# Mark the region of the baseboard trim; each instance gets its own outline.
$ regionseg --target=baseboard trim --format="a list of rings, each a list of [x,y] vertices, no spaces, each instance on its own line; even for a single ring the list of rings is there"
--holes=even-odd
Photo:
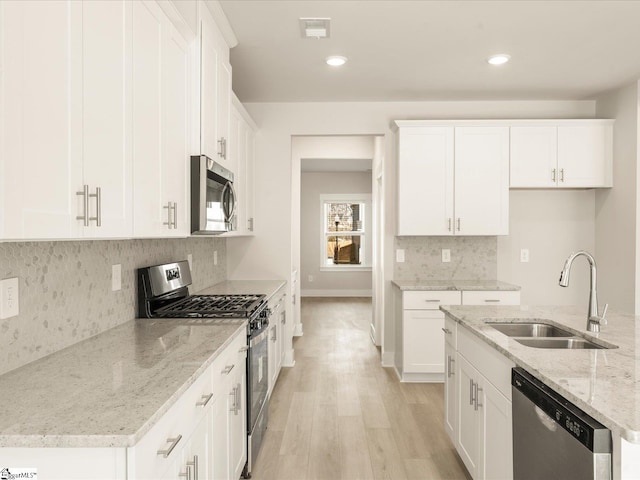
[[[298,323],[294,325],[294,327],[293,336],[298,337],[303,336],[303,327],[302,323]]]
[[[394,360],[395,352],[391,351],[386,351],[382,353],[381,359],[381,363],[383,367],[394,367]]]
[[[307,289],[305,290],[301,290],[300,295],[302,297],[372,297],[372,289],[366,289],[337,290],[313,289]]]
[[[403,383],[444,383],[444,373],[405,373],[401,375],[400,381]]]

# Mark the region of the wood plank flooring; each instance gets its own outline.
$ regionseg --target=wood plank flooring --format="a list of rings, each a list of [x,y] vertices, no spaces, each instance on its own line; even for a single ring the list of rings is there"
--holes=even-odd
[[[379,351],[372,343],[369,336],[371,301],[365,298],[303,298],[301,307],[304,335],[294,339],[296,365],[292,368],[283,368],[270,401],[269,426],[253,472],[254,480],[348,480],[388,479],[393,480],[470,479],[443,427],[444,395],[443,384],[401,384],[392,368],[381,368]]]

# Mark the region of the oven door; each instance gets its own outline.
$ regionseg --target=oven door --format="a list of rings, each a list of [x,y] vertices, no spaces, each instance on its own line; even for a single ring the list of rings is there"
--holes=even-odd
[[[248,431],[252,432],[262,407],[266,399],[268,390],[268,331],[265,327],[262,331],[252,336],[249,340],[249,346],[247,366],[247,381],[248,385],[247,392],[248,396],[247,400],[248,408]]]

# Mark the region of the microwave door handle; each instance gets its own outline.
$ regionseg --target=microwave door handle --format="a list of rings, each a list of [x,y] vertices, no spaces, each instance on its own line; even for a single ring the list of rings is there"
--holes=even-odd
[[[226,222],[230,221],[230,217],[231,217],[229,210],[229,206],[227,196],[227,191],[231,187],[231,183],[227,182],[224,186],[221,193],[221,202],[225,219]]]
[[[237,206],[236,203],[236,193],[232,183],[228,181],[228,185],[230,190],[230,196],[231,210],[229,214],[229,220],[230,222],[232,218],[236,211]]]

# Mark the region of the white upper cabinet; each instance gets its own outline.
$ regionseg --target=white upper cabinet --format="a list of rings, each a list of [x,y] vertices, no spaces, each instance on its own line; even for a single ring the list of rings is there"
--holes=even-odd
[[[455,233],[461,235],[508,235],[509,207],[509,128],[500,126],[474,127],[455,127]]]
[[[40,2],[1,2],[3,63],[2,108],[2,211],[3,238],[12,239],[100,238],[129,237],[132,232],[132,158],[130,130],[131,116],[131,19],[132,3],[127,1],[44,1]]]
[[[508,127],[475,125],[469,126],[458,125],[454,122],[425,122],[402,121],[397,123],[399,127],[398,164],[398,235],[508,235],[509,142]]]
[[[231,115],[231,67],[228,60],[229,47],[217,27],[214,19],[204,3],[201,7],[200,67],[200,145],[201,153],[206,155],[233,172],[234,167],[229,156],[229,139]]]
[[[82,129],[82,4],[74,1],[47,1],[0,1],[0,135],[0,238],[12,239],[65,238],[81,236],[80,224],[77,220],[76,191],[82,184],[82,138],[75,133]]]
[[[592,188],[612,186],[613,120],[549,120],[533,122],[524,121],[520,124],[511,126],[510,135],[511,188]]]
[[[133,86],[133,127],[134,201],[134,237],[156,237],[185,236],[189,235],[188,182],[189,86],[189,49],[186,41],[154,1],[134,2],[133,23]]]

